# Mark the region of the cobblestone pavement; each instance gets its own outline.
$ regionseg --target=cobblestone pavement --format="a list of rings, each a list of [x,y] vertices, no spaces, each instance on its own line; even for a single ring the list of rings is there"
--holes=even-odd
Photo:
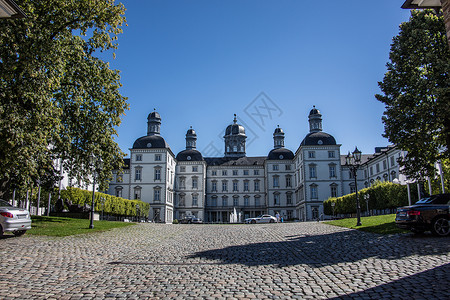
[[[106,232],[60,238],[24,236],[0,239],[1,268],[0,273],[0,299],[112,299],[116,298],[137,299],[255,299],[450,299],[450,238],[436,238],[430,235],[416,236],[409,234],[383,236],[335,227],[316,222],[306,223],[296,223],[245,225],[184,225],[140,224]]]

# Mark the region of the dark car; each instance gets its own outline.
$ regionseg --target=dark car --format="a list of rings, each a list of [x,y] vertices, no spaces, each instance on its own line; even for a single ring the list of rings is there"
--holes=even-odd
[[[440,236],[448,236],[450,233],[450,194],[441,194],[433,195],[421,199],[411,206],[407,206],[398,208],[395,220],[397,227],[410,230],[416,233],[421,233],[425,231],[430,231],[434,234]]]
[[[199,224],[203,223],[201,219],[196,217],[192,215],[188,215],[179,221],[179,223],[186,224]]]

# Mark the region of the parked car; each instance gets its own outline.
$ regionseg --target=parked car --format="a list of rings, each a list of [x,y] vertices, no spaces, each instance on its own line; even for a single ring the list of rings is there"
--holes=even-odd
[[[192,215],[188,215],[179,221],[179,223],[186,224],[199,224],[203,223],[202,219],[196,217]]]
[[[27,230],[31,229],[31,220],[30,213],[25,209],[20,208],[13,206],[4,200],[0,199],[0,236],[2,236],[4,232],[12,232],[14,235],[19,236],[25,234]]]
[[[438,194],[423,198],[418,201],[413,205],[398,208],[395,221],[397,226],[400,228],[410,230],[416,233],[421,233],[425,231],[430,231],[434,234],[440,236],[448,236],[450,233],[450,193],[445,194]]]
[[[245,219],[245,223],[249,224],[262,223],[273,223],[277,222],[277,218],[273,216],[269,215],[260,215],[260,216],[253,218],[249,218]]]

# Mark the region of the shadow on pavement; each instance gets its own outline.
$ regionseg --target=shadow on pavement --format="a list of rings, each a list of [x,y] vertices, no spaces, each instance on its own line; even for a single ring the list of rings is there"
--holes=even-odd
[[[279,242],[266,242],[232,246],[216,249],[197,252],[187,257],[193,259],[212,260],[224,264],[266,265],[271,264],[282,266],[302,264],[318,267],[340,263],[355,262],[366,258],[386,259],[390,260],[415,255],[421,256],[430,255],[448,254],[450,250],[450,238],[428,237],[419,239],[411,235],[378,235],[353,230],[320,235],[307,235],[287,236]]]
[[[450,291],[448,287],[450,280],[449,276],[450,272],[450,264],[446,264],[414,275],[413,275],[381,285],[359,292],[349,294],[329,299],[372,299],[375,295],[377,299],[383,298],[388,299],[450,299]]]

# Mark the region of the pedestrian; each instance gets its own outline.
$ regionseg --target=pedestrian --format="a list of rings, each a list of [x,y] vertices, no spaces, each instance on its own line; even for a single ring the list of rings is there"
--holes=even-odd
[[[275,216],[277,220],[277,223],[281,222],[280,221],[280,214],[277,212]]]

